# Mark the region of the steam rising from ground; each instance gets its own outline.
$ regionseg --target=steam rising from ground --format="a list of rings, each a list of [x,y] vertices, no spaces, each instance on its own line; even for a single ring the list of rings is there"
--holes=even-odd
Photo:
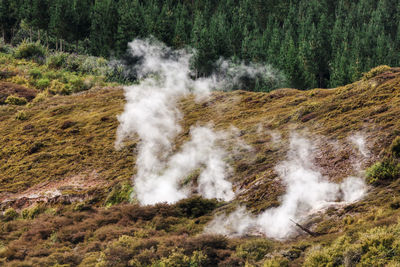
[[[305,138],[295,134],[291,136],[290,147],[286,160],[276,166],[276,170],[286,187],[286,192],[283,196],[279,207],[269,209],[257,216],[253,216],[242,207],[229,215],[223,215],[216,218],[209,224],[207,231],[229,235],[241,235],[253,231],[258,231],[263,233],[269,237],[279,239],[284,239],[289,237],[296,233],[297,229],[292,220],[300,222],[308,218],[307,216],[321,209],[340,202],[347,203],[357,201],[363,196],[366,191],[366,185],[362,179],[354,177],[350,177],[346,179],[340,184],[336,184],[328,181],[318,170],[313,163],[312,155],[315,148],[311,142]]]
[[[228,201],[234,197],[231,183],[227,180],[230,170],[229,166],[224,162],[225,152],[218,144],[224,138],[224,134],[213,131],[211,126],[191,128],[191,140],[184,144],[178,153],[173,154],[173,146],[174,138],[182,131],[178,123],[182,116],[177,107],[177,102],[183,97],[191,92],[198,96],[205,96],[212,90],[218,88],[226,88],[241,82],[240,76],[252,77],[263,72],[265,68],[242,65],[234,67],[227,63],[220,63],[224,72],[209,78],[192,79],[190,67],[191,54],[183,50],[173,51],[164,45],[153,40],[136,40],[129,44],[131,55],[138,64],[133,67],[134,71],[141,80],[139,84],[130,86],[125,88],[125,96],[127,101],[124,112],[118,117],[120,123],[117,133],[116,147],[121,147],[125,138],[133,137],[136,133],[141,140],[136,164],[137,168],[137,174],[134,181],[136,196],[141,204],[152,204],[160,202],[167,202],[172,203],[189,196],[190,192],[189,188],[184,186],[183,182],[193,171],[200,170],[200,174],[198,178],[198,192],[207,198],[218,198]]]
[[[136,40],[129,44],[131,53],[138,64],[133,67],[141,82],[125,88],[126,103],[124,112],[118,117],[120,123],[117,133],[116,147],[122,147],[124,139],[136,136],[140,138],[136,165],[137,173],[134,178],[134,188],[136,197],[141,204],[154,204],[160,202],[172,203],[189,196],[192,192],[193,186],[197,185],[196,191],[206,198],[216,198],[228,201],[235,197],[231,183],[228,179],[232,172],[225,160],[229,156],[221,145],[231,139],[236,146],[231,150],[251,149],[242,142],[234,138],[235,130],[228,132],[214,132],[212,125],[202,126],[193,126],[190,131],[190,138],[177,152],[173,144],[181,129],[178,122],[183,117],[177,107],[177,103],[181,98],[190,93],[205,97],[212,89],[233,87],[244,80],[264,74],[267,69],[252,65],[235,65],[233,68],[231,63],[220,63],[220,72],[209,78],[192,79],[193,75],[190,70],[191,54],[183,50],[174,51],[159,43],[152,41]],[[281,239],[289,237],[296,232],[292,219],[300,222],[314,211],[338,202],[352,202],[361,198],[366,191],[364,183],[360,178],[351,177],[339,184],[329,182],[318,170],[313,163],[312,156],[315,148],[311,142],[299,135],[292,135],[287,159],[279,164],[276,169],[286,187],[286,194],[282,197],[281,206],[267,210],[258,216],[251,215],[244,207],[240,207],[232,214],[215,218],[208,227],[207,231],[231,235],[241,235],[256,229],[270,237]],[[356,138],[354,142],[359,148],[362,154],[367,153],[362,148],[366,145]],[[279,142],[281,136],[271,132],[273,142]],[[191,181],[194,176],[197,181]]]

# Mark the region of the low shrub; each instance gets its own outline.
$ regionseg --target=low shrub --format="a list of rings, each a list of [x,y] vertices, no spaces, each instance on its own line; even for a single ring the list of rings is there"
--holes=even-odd
[[[251,261],[255,262],[259,261],[264,258],[264,256],[272,250],[273,246],[272,242],[266,239],[260,238],[262,239],[257,239],[249,240],[244,243],[240,245],[236,248],[236,255],[241,258],[245,259],[247,261]]]
[[[189,256],[185,255],[182,249],[176,249],[167,257],[165,257],[161,259],[157,262],[150,266],[155,267],[162,267],[166,266],[171,267],[194,267],[207,266],[206,264],[207,256],[201,251],[194,251],[191,256]]]
[[[37,103],[42,102],[47,98],[48,98],[48,93],[47,91],[43,91],[43,92],[38,93],[34,99],[32,101],[33,103]]]
[[[277,257],[275,258],[266,260],[263,264],[263,267],[288,267],[289,265],[289,260],[285,258],[281,257]]]
[[[50,55],[47,59],[47,64],[49,68],[54,68],[56,69],[64,67],[65,65],[69,54],[62,52],[57,52],[55,53]]]
[[[85,74],[102,75],[106,75],[107,72],[109,67],[108,66],[108,62],[106,59],[99,57],[88,56],[84,57],[80,65],[79,70],[81,73]]]
[[[70,87],[61,82],[57,80],[54,80],[50,82],[50,87],[49,85],[48,91],[52,94],[56,94],[67,95],[71,93]]]
[[[6,221],[10,221],[16,219],[19,215],[13,208],[9,208],[4,212],[3,216],[4,214],[4,220]]]
[[[8,45],[7,43],[6,45],[2,39],[0,42],[0,53],[10,54],[14,51],[13,50],[12,46]]]
[[[395,225],[390,227],[376,227],[364,232],[351,234],[353,236],[345,235],[340,237],[331,244],[322,248],[317,246],[312,248],[307,254],[305,259],[304,266],[387,266],[387,262],[400,260],[400,241],[399,243],[400,224]]]
[[[36,83],[36,87],[41,90],[44,90],[49,87],[50,83],[50,80],[46,78],[41,78],[43,79],[39,79]]]
[[[54,71],[50,70],[52,71],[48,71],[43,74],[43,77],[49,79],[49,80],[60,79],[60,80],[64,78],[64,72],[60,71]]]
[[[85,83],[83,78],[77,76],[73,76],[69,81],[69,83],[71,90],[72,93],[75,93],[87,90],[89,89]]]
[[[31,208],[24,209],[21,214],[23,219],[33,219],[35,218],[46,210],[44,206],[39,204]]]
[[[217,207],[218,203],[219,202],[215,199],[205,199],[201,197],[195,196],[197,197],[193,197],[179,201],[176,205],[185,217],[187,217],[196,218],[207,214],[211,212]]]
[[[36,68],[34,68],[29,71],[29,76],[33,78],[33,79],[37,79],[42,77],[42,73],[40,69]]]
[[[400,156],[400,136],[397,136],[393,141],[390,147],[390,151],[393,156],[397,158],[399,158]]]
[[[390,70],[391,68],[390,66],[384,65],[380,65],[382,66],[378,66],[365,73],[364,73],[362,78],[363,80],[367,80],[372,78],[378,75]]]
[[[20,59],[30,59],[34,60],[38,62],[43,62],[46,56],[46,50],[39,42],[33,43],[25,41],[24,41],[15,49],[14,56],[15,58]]]
[[[124,202],[130,202],[131,196],[133,190],[132,186],[128,183],[123,183],[125,184],[119,184],[113,187],[112,191],[110,192],[105,201],[105,206],[110,206]]]
[[[27,114],[23,111],[18,111],[15,116],[15,119],[23,121],[23,120],[27,120],[28,118]]]
[[[23,97],[19,97],[15,95],[11,95],[7,97],[5,101],[5,104],[14,105],[25,105],[27,103],[27,99]]]
[[[391,181],[399,177],[400,173],[400,165],[392,159],[388,158],[380,162],[378,162],[373,165],[369,168],[367,170],[366,179],[369,184],[378,185],[384,182]]]

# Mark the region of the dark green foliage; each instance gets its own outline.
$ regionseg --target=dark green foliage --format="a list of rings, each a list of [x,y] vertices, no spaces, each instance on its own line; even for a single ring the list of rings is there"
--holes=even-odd
[[[124,202],[130,202],[131,196],[133,189],[131,185],[127,183],[123,184],[119,184],[114,187],[113,188],[107,197],[105,204],[106,206],[110,206]]]
[[[211,212],[216,208],[218,204],[217,200],[213,199],[204,199],[200,197],[191,197],[193,198],[184,199],[178,202],[176,205],[186,217],[195,218],[205,215]]]
[[[46,54],[46,51],[44,47],[39,43],[33,43],[24,41],[17,47],[14,53],[14,57],[18,59],[32,59],[36,61],[43,62],[45,58]]]
[[[16,44],[25,39],[32,41],[39,41],[52,49],[69,52],[88,53],[109,57],[122,57],[126,52],[128,43],[135,38],[142,38],[152,36],[175,48],[191,46],[197,51],[192,64],[196,76],[205,76],[215,71],[215,63],[220,57],[237,59],[240,61],[272,64],[274,68],[282,70],[291,86],[303,89],[318,87],[334,87],[358,80],[364,72],[378,65],[400,65],[400,54],[395,52],[400,49],[400,4],[390,0],[366,0],[354,1],[338,0],[260,1],[238,0],[202,1],[198,0],[188,1],[92,0],[20,0],[16,1],[4,0],[0,2],[0,23],[4,41]],[[126,74],[122,74],[116,70],[109,80],[125,80]],[[57,67],[63,62],[61,57],[51,59],[50,64]]]

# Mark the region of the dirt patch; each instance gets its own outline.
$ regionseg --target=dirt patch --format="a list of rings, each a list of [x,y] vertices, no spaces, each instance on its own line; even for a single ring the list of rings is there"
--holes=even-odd
[[[7,97],[11,95],[15,95],[19,97],[23,97],[27,99],[27,101],[30,101],[34,99],[37,93],[37,91],[32,89],[29,89],[21,85],[16,84],[7,82],[0,82],[0,104],[5,104],[5,99],[6,101]]]
[[[40,183],[20,193],[4,193],[0,194],[0,209],[11,207],[18,209],[26,208],[38,202],[72,202],[84,200],[87,196],[88,191],[98,188],[102,188],[106,186],[107,182],[99,178],[97,172],[95,171],[87,174],[79,174],[60,181],[52,181]]]

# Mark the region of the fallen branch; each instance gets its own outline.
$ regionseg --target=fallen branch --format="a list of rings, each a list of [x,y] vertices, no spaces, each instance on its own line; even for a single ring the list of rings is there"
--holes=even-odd
[[[320,233],[316,233],[308,229],[294,221],[295,220],[290,219],[290,221],[291,221],[298,227],[305,232],[314,237],[322,235]]]

